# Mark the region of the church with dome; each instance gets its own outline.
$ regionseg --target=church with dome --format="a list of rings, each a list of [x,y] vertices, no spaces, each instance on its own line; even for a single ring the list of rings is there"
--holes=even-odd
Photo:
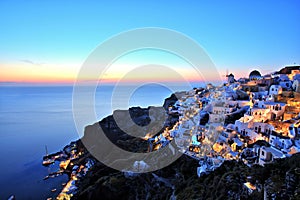
[[[253,70],[249,75],[249,80],[251,81],[256,80],[260,80],[262,77],[259,71],[255,70]]]

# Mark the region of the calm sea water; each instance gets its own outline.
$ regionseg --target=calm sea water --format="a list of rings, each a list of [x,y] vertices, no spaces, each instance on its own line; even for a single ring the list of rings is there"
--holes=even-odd
[[[44,181],[43,179],[51,169],[41,166],[42,158],[45,153],[45,145],[47,145],[49,152],[55,152],[61,149],[71,141],[79,138],[74,125],[72,110],[72,86],[41,86],[37,87],[21,86],[0,86],[0,150],[1,154],[0,175],[0,199],[6,199],[13,194],[19,199],[43,199],[53,196],[50,190],[68,179],[65,175],[54,179]],[[122,91],[117,100],[129,102],[127,107],[135,106],[148,107],[148,105],[162,105],[165,98],[171,94],[171,91],[164,87],[154,84],[141,87],[134,92],[129,100],[126,97],[127,91],[126,86],[122,86]],[[109,100],[112,95],[113,86],[104,86],[95,94],[96,105],[96,109],[98,120],[112,113]]]

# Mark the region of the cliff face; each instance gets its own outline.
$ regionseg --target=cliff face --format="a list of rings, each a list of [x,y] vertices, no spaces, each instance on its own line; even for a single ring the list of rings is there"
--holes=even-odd
[[[117,110],[112,115],[105,118],[99,122],[86,127],[84,136],[81,140],[85,143],[89,143],[93,147],[90,151],[96,149],[97,153],[102,152],[102,157],[114,157],[110,153],[110,149],[104,145],[104,141],[98,140],[99,128],[101,128],[109,140],[115,145],[127,151],[134,152],[149,152],[149,145],[148,141],[130,135],[126,133],[136,132],[136,125],[138,125],[142,135],[146,135],[148,133],[152,133],[152,136],[158,135],[167,127],[172,127],[178,120],[178,114],[169,115],[168,110],[169,106],[173,106],[177,100],[176,96],[174,94],[165,100],[163,107],[150,107],[146,108],[134,107],[127,110]],[[108,167],[100,162],[96,162],[94,166],[88,173],[79,183],[79,191],[75,198],[82,199],[92,199],[99,197],[106,199],[125,199],[136,198],[153,197],[157,197],[161,195],[170,196],[174,190],[167,179],[161,178],[157,175],[152,173],[148,173],[130,176]],[[172,177],[174,184],[177,180],[173,179],[179,174],[176,164],[170,169],[168,169],[169,173],[168,177]],[[155,124],[151,125],[151,119],[161,121],[160,118],[164,119],[163,116],[165,116],[165,122],[162,127],[158,126]],[[197,162],[186,157],[178,163],[184,163],[193,162],[196,170]],[[121,119],[126,119],[126,114],[129,114],[132,120],[118,120]],[[160,159],[169,159],[163,156],[170,155],[170,151],[167,155],[162,154]],[[114,162],[124,162],[121,160],[114,160]],[[167,184],[166,188],[160,186],[165,184]],[[163,172],[156,172],[159,174],[163,174]],[[156,162],[154,160],[147,162]],[[193,174],[190,170],[186,170]],[[149,191],[152,191],[151,196]],[[167,181],[168,183],[164,182],[163,180]]]
[[[99,141],[99,126],[112,143],[125,150],[133,152],[147,152],[148,150],[149,143],[141,138],[132,136],[126,133],[134,133],[138,132],[142,136],[149,134],[153,137],[153,136],[158,135],[167,127],[171,127],[177,122],[179,118],[178,114],[168,115],[168,107],[174,105],[177,100],[176,95],[172,94],[169,98],[165,99],[163,107],[150,107],[146,108],[134,107],[128,109],[130,110],[117,110],[111,115],[103,119],[99,122],[92,125],[86,126],[84,136],[81,140],[85,143],[95,143],[95,146],[100,146],[104,148],[103,141]],[[103,149],[103,151],[109,152],[109,149]],[[158,123],[150,123],[158,120]],[[163,122],[163,124],[159,123]]]

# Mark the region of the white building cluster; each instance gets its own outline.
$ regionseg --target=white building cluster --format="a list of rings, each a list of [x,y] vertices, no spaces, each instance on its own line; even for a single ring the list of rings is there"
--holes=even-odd
[[[213,170],[222,164],[224,160],[238,159],[249,165],[257,164],[262,165],[271,162],[275,159],[287,157],[300,151],[300,95],[299,91],[300,71],[298,66],[292,66],[283,69],[276,73],[263,76],[256,70],[252,71],[248,78],[243,78],[236,81],[233,74],[228,75],[228,83],[221,86],[216,87],[210,84],[205,88],[189,91],[178,100],[174,106],[170,108],[169,112],[179,114],[179,120],[171,130],[166,129],[163,133],[152,140],[155,149],[164,146],[174,139],[176,144],[182,152],[194,158],[199,160],[199,165],[197,172],[199,176]]]

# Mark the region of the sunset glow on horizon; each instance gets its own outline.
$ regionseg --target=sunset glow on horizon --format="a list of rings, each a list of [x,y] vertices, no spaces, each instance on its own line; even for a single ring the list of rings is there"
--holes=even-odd
[[[107,84],[119,82],[120,81],[124,83],[153,82],[180,82],[180,78],[179,80],[175,77],[170,76],[166,79],[167,75],[163,75],[159,76],[156,74],[147,74],[143,76],[139,75],[132,75],[123,80],[122,81],[124,74],[116,72],[114,73],[106,74],[102,76],[100,74],[99,79],[96,79],[87,77],[81,80],[77,80],[77,74],[79,70],[79,67],[74,67],[74,70],[65,70],[62,68],[48,68],[44,66],[39,69],[36,68],[36,66],[30,67],[25,67],[21,65],[17,67],[16,66],[12,67],[8,65],[0,65],[1,70],[0,79],[0,83],[15,83],[20,84],[24,83],[39,84],[74,84],[76,81],[84,83],[93,83],[101,81],[101,83]],[[205,79],[201,78],[201,75],[186,71],[182,68],[183,73],[180,73],[186,81],[193,82],[217,82],[221,80],[219,79],[225,80],[226,71],[221,72],[214,77],[210,78],[206,77]],[[249,73],[253,70],[258,68],[248,67],[250,68],[246,72],[241,70],[234,73],[235,77],[241,78],[243,77],[247,77]]]
[[[142,54],[137,53],[135,57],[130,56],[117,63],[115,69],[100,77],[103,82],[112,83],[120,80],[134,66],[149,64],[160,64],[172,68],[189,81],[206,81],[225,80],[226,72],[233,73],[236,78],[247,77],[251,70],[257,69],[264,75],[288,65],[299,64],[300,40],[300,27],[298,26],[300,15],[298,11],[299,1],[268,1],[242,2],[238,1],[224,2],[191,2],[184,4],[172,1],[160,2],[144,2],[134,1],[125,3],[121,2],[97,2],[78,5],[70,2],[47,2],[31,1],[24,4],[16,2],[0,1],[0,25],[1,29],[0,38],[0,82],[64,84],[73,84],[76,80],[81,67],[90,54],[100,44],[113,36],[125,31],[145,27],[160,27],[177,31],[196,41],[204,50],[214,63],[219,74],[209,75],[203,70],[204,77],[199,76],[185,63],[166,54],[159,54],[146,52]],[[157,77],[157,73],[151,77],[131,77],[130,81],[166,81],[177,82],[177,78],[166,75]],[[96,78],[86,77],[83,81],[90,82]],[[114,9],[113,13],[108,11]],[[123,6],[115,6],[119,4]]]

